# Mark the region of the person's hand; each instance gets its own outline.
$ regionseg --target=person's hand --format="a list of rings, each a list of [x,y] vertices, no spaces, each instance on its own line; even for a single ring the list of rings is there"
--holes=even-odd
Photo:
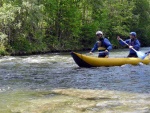
[[[117,40],[120,40],[121,39],[120,36],[117,36]]]
[[[130,49],[134,48],[132,47],[134,46],[129,46]]]
[[[91,51],[88,53],[93,54]]]
[[[109,50],[105,50],[106,54],[108,51]]]

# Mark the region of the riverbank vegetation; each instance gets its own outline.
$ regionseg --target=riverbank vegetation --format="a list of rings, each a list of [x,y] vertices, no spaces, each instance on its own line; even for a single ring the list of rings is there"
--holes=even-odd
[[[36,53],[57,51],[80,50],[87,49],[92,47],[95,41],[95,33],[97,30],[101,30],[104,32],[105,36],[109,38],[113,45],[118,47],[118,43],[115,36],[119,35],[124,37],[128,37],[130,31],[134,31],[137,32],[138,37],[142,44],[142,46],[150,46],[150,1],[148,0],[95,0],[97,1],[91,0],[1,0],[0,7],[0,55],[11,54],[31,54]]]

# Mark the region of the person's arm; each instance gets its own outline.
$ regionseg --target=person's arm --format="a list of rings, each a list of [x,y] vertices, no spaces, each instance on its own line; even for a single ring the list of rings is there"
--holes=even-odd
[[[135,45],[133,47],[134,49],[139,50],[141,45],[139,41],[140,40],[136,40]]]
[[[123,43],[123,41],[119,40],[119,42],[122,46],[126,46],[125,42],[124,44],[125,41],[128,45],[130,43],[130,39],[125,40]]]
[[[132,45],[129,45],[130,50],[131,49],[134,48],[135,50],[139,50],[141,44],[140,43],[137,39],[132,47]],[[131,39],[129,39],[125,41],[127,44],[131,43]]]
[[[93,52],[96,50],[98,49],[96,48],[98,48],[97,41],[94,46],[90,52],[92,53]]]
[[[124,43],[125,42],[128,44],[130,43],[130,39],[128,39],[123,42],[122,40],[121,40],[120,36],[117,36],[118,42],[119,40],[120,45],[125,46],[127,45]]]
[[[125,46],[126,45],[123,41],[119,40],[120,45]]]
[[[107,48],[106,49],[107,52],[111,50],[112,50],[112,45],[108,39],[106,38],[105,37],[104,42]]]

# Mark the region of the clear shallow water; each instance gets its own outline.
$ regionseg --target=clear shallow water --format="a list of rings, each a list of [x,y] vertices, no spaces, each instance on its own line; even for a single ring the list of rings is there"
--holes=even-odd
[[[74,62],[70,55],[54,54],[49,54],[45,55],[38,55],[18,57],[7,56],[0,59],[0,113],[121,113],[138,113],[136,112],[145,113],[150,113],[150,65],[140,65],[136,66],[128,65],[109,67],[87,68],[79,68]],[[116,50],[110,53],[110,57],[126,57],[129,51],[125,49],[120,51]],[[146,52],[150,48],[142,48],[141,51]],[[97,56],[96,52],[93,56]]]

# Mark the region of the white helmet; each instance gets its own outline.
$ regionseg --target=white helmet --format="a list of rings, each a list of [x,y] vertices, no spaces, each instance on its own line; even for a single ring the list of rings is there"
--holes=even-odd
[[[103,35],[103,32],[102,31],[98,31],[97,30],[96,35],[100,34]]]

